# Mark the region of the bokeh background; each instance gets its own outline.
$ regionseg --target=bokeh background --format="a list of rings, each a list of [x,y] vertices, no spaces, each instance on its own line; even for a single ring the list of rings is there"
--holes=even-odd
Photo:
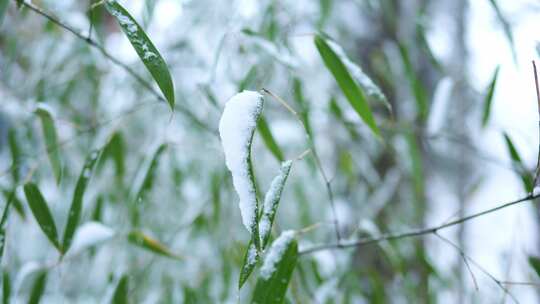
[[[63,0],[57,1],[35,0],[31,3],[99,44],[126,66],[118,66],[86,41],[24,6],[17,8],[16,1],[0,1],[5,9],[0,29],[0,186],[3,191],[2,208],[11,196],[13,205],[5,223],[5,246],[2,259],[4,298],[18,303],[30,300],[43,273],[47,273],[41,303],[108,303],[121,275],[129,277],[129,299],[134,303],[249,303],[255,277],[238,292],[237,280],[249,237],[241,222],[236,197],[216,129],[225,102],[238,91],[267,89],[289,102],[309,127],[324,169],[331,181],[340,232],[348,240],[435,225],[527,196],[538,157],[538,109],[531,61],[539,59],[540,2],[532,0],[466,0],[444,1],[420,0],[267,0],[261,1],[157,0],[119,1],[144,29],[166,61],[175,85],[176,105],[173,112],[126,71],[127,67],[157,87],[114,18],[97,2]],[[320,251],[300,258],[287,292],[287,303],[538,303],[540,280],[528,260],[540,254],[538,204],[525,202],[439,232],[453,245],[432,234],[346,249]],[[299,238],[300,248],[335,242],[332,210],[312,153],[294,164],[276,216],[275,236],[282,230],[312,227]],[[62,259],[41,230],[29,208],[21,186],[30,179],[40,187],[61,233],[66,222],[73,191],[85,159],[93,150],[106,146],[109,156],[100,158],[84,196],[80,253]],[[393,110],[374,100],[369,101],[384,140],[377,140],[350,106],[312,43],[317,32],[330,36],[384,93]],[[272,152],[258,128],[253,145],[254,170],[260,192],[264,193],[279,169],[280,158],[293,159],[309,148],[302,125],[277,101],[266,94],[263,116],[281,153]],[[58,137],[52,146],[44,137],[40,118],[35,111],[39,104],[49,109]],[[127,236],[136,231],[163,244],[173,258],[151,251]],[[62,177],[55,178],[49,154],[59,155]],[[496,83],[492,86],[495,70],[499,69]],[[494,88],[492,100],[488,99],[490,87]]]

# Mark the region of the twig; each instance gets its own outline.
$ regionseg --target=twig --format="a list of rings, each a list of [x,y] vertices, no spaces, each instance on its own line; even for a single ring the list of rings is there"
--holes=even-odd
[[[539,118],[538,125],[539,123],[539,145],[537,161],[536,174],[535,173],[534,187],[535,189],[540,186],[540,182],[539,178],[540,174],[540,92],[538,76],[536,65],[534,60],[532,61],[535,84],[537,98],[537,102]]]
[[[501,280],[498,279],[484,268],[478,263],[470,257],[467,255],[465,253],[460,247],[448,239],[435,232],[434,233],[435,235],[442,240],[453,247],[460,252],[460,253],[465,260],[469,260],[474,266],[487,276],[493,281],[503,290],[504,294],[509,296],[515,303],[519,303],[515,297],[504,285]],[[468,266],[468,262],[466,265]]]
[[[305,132],[307,140],[316,163],[318,169],[322,178],[323,178],[327,194],[332,212],[335,234],[336,234],[337,244],[341,244],[341,235],[339,229],[339,224],[336,211],[333,192],[330,181],[327,176],[322,165],[320,158],[316,149],[314,141],[312,137],[308,131],[305,123],[294,109],[284,100],[280,97],[265,88],[262,88],[261,91],[271,96],[287,109],[301,124]]]
[[[351,248],[380,242],[382,241],[393,240],[430,234],[450,227],[458,225],[471,220],[517,204],[535,199],[540,197],[540,194],[534,195],[530,194],[525,197],[509,202],[500,205],[496,207],[492,208],[460,218],[450,222],[427,228],[413,230],[405,232],[384,234],[380,236],[360,239],[355,241],[331,244],[324,244],[305,249],[300,251],[299,254],[303,255],[325,250],[329,250],[343,248]]]

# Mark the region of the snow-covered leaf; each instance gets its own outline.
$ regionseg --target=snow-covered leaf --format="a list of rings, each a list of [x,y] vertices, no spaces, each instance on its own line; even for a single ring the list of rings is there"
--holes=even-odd
[[[174,109],[175,102],[173,81],[167,66],[163,58],[147,35],[134,19],[120,4],[113,0],[106,0],[105,5],[110,14],[116,18],[126,36],[134,48],[138,55],[158,85],[172,109]]]
[[[72,242],[71,247],[70,254],[76,254],[81,252],[93,246],[95,246],[108,240],[112,238],[116,233],[110,228],[98,222],[87,222],[82,225],[77,229]]]
[[[241,289],[244,284],[247,280],[253,271],[256,265],[260,258],[260,255],[256,248],[251,241],[250,241],[245,254],[240,273],[239,280],[238,288]]]
[[[260,270],[260,276],[255,287],[253,295],[252,303],[264,304],[267,303],[283,303],[286,294],[287,288],[298,259],[298,245],[293,231],[284,231],[272,244],[266,255],[264,262]]]
[[[68,215],[68,219],[65,227],[62,245],[63,251],[64,253],[68,251],[72,241],[73,236],[77,227],[79,223],[83,205],[83,198],[87,185],[92,173],[95,164],[100,154],[101,150],[96,150],[91,153],[87,158],[79,176],[79,178],[76,184],[73,196],[72,203]]]
[[[272,181],[270,187],[265,196],[262,215],[259,224],[259,232],[261,240],[261,244],[262,248],[265,248],[270,236],[272,227],[274,220],[275,215],[279,204],[282,192],[290,171],[293,162],[289,160],[282,163],[281,168],[279,173]]]
[[[314,41],[319,53],[325,64],[334,77],[346,98],[350,104],[360,117],[368,126],[376,136],[380,138],[380,132],[362,89],[355,81],[352,75],[348,70],[346,65],[334,51],[323,37],[316,35]]]
[[[262,95],[253,91],[244,91],[235,95],[226,103],[219,125],[219,131],[224,151],[226,164],[232,175],[234,187],[239,197],[239,205],[243,223],[250,233],[255,246],[259,249],[258,218],[258,205],[251,159],[251,146],[254,132],[263,107],[264,100]]]

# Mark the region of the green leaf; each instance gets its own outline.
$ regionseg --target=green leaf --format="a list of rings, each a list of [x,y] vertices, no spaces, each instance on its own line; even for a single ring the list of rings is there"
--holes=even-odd
[[[529,264],[534,270],[539,277],[540,277],[540,258],[535,256],[529,256],[528,259]]]
[[[488,88],[487,93],[484,99],[484,103],[482,121],[482,127],[486,126],[489,119],[490,113],[491,115],[491,110],[492,102],[494,94],[500,67],[499,65],[495,70],[489,85]]]
[[[144,174],[134,198],[135,201],[139,201],[143,199],[147,192],[151,190],[153,186],[155,177],[155,172],[157,168],[159,159],[161,155],[167,147],[167,143],[162,143],[157,149],[154,153],[150,161],[147,166]]]
[[[274,241],[267,254],[264,262],[261,268],[261,273],[254,290],[252,303],[262,304],[273,303],[283,303],[286,295],[287,288],[298,259],[298,248],[297,241],[290,234],[293,232],[289,231],[283,233],[279,238]]]
[[[140,231],[131,231],[128,235],[128,240],[133,244],[142,248],[158,254],[167,257],[172,258],[177,260],[181,260],[181,256],[175,254],[168,249],[165,245],[154,239],[146,235]]]
[[[9,0],[0,0],[0,25],[1,27],[4,18],[7,11]]]
[[[61,247],[58,241],[56,226],[53,218],[48,206],[39,189],[35,184],[30,182],[24,185],[24,192],[29,205],[32,212],[41,229],[53,245],[61,252]]]
[[[421,120],[425,120],[427,117],[429,111],[428,104],[427,94],[414,68],[410,58],[409,52],[406,46],[402,43],[398,43],[398,47],[401,58],[410,87],[411,90],[414,95],[417,106],[417,111],[418,115]]]
[[[16,192],[16,188],[13,188],[13,189],[9,191],[4,189],[2,191],[6,200],[11,202],[16,211],[23,220],[26,219],[26,216],[23,204],[17,197]]]
[[[252,241],[250,240],[244,257],[241,269],[239,278],[238,289],[240,290],[251,274],[252,273],[260,258],[260,255],[256,247],[254,246]]]
[[[108,159],[112,159],[114,163],[116,171],[115,170],[116,177],[118,181],[122,181],[124,177],[125,171],[125,163],[124,158],[126,147],[125,141],[123,136],[121,132],[117,131],[111,137],[107,144],[103,149],[102,155],[98,164],[98,168],[99,170]]]
[[[138,55],[158,85],[173,111],[175,102],[173,81],[167,66],[164,60],[144,31],[134,19],[120,4],[113,0],[105,0],[105,6],[109,13],[116,18],[123,31],[134,48]]]
[[[318,35],[316,35],[314,39],[317,48],[326,66],[330,71],[334,77],[342,91],[351,105],[360,117],[368,126],[379,139],[380,137],[380,133],[363,91],[356,83],[344,64],[340,58],[328,44],[325,39]]]
[[[4,270],[3,272],[2,283],[2,304],[8,304],[10,303],[11,289],[11,282],[10,277],[8,272]]]
[[[28,301],[28,304],[38,304],[40,301],[43,294],[45,290],[47,279],[47,272],[45,271],[41,271],[38,275],[33,284],[30,297]]]
[[[79,224],[83,203],[83,197],[89,180],[92,174],[93,168],[96,162],[99,157],[100,152],[99,150],[95,150],[88,156],[82,169],[77,182],[75,188],[71,205],[70,210],[68,214],[68,219],[65,227],[62,246],[64,254],[68,251],[72,241],[75,231]]]
[[[43,134],[46,145],[46,148],[51,166],[56,179],[56,183],[59,184],[61,178],[62,172],[62,168],[60,158],[59,147],[57,139],[57,134],[55,124],[51,113],[44,105],[39,105],[35,112],[41,120]]]
[[[512,30],[510,24],[505,17],[500,9],[496,0],[489,0],[490,3],[495,12],[497,17],[499,21],[502,25],[504,33],[509,43],[512,54],[513,57],[515,62],[517,63],[517,56]]]
[[[128,294],[129,280],[127,275],[123,275],[119,281],[112,298],[111,303],[112,304],[127,304],[129,303],[128,298]]]
[[[18,183],[20,178],[20,170],[19,170],[21,163],[21,154],[18,143],[17,142],[16,136],[16,132],[14,128],[11,128],[8,133],[8,140],[10,152],[12,159],[12,165],[11,172],[13,180],[14,183]]]
[[[270,187],[265,196],[263,210],[261,218],[259,222],[259,231],[261,240],[262,248],[265,248],[270,237],[275,216],[280,200],[283,189],[289,175],[292,164],[292,161],[287,161],[282,163],[281,167],[280,172],[272,181]]]
[[[9,214],[10,207],[13,200],[13,196],[15,195],[15,191],[13,191],[7,201],[4,207],[4,212],[3,210],[2,216],[0,220],[0,263],[1,261],[3,256],[5,244],[6,234],[6,229],[7,221]]]
[[[297,78],[293,78],[293,91],[294,99],[299,106],[300,110],[299,115],[303,122],[305,130],[309,137],[313,137],[313,134],[309,117],[310,108],[304,97],[301,81]]]
[[[283,152],[282,152],[271,131],[266,120],[265,120],[263,116],[261,116],[258,121],[258,125],[257,123],[259,133],[261,136],[266,146],[271,152],[274,156],[280,162],[284,160]]]
[[[513,166],[517,169],[519,174],[522,181],[523,186],[526,192],[530,193],[533,189],[533,185],[534,181],[531,174],[528,172],[527,168],[523,162],[522,159],[513,142],[507,133],[503,133],[504,138],[507,149],[513,162]]]

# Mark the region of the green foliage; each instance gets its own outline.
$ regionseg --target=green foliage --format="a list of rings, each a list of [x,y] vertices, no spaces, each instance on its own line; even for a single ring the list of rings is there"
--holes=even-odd
[[[526,192],[530,193],[533,189],[533,177],[528,171],[525,164],[523,162],[521,157],[509,135],[503,132],[503,135],[508,152],[513,162],[513,165],[516,170],[522,181],[523,186]]]
[[[117,286],[114,292],[111,302],[111,304],[127,304],[131,301],[128,300],[129,284],[129,279],[127,275],[123,275],[118,282]]]
[[[57,138],[57,134],[55,124],[52,115],[48,109],[44,107],[37,107],[36,112],[41,121],[44,139],[46,144],[46,148],[49,158],[52,169],[54,174],[56,178],[56,182],[59,183],[62,175],[62,167],[60,158],[59,145]]]
[[[528,258],[528,262],[531,267],[532,267],[536,274],[540,277],[540,258],[535,256],[529,256]]]
[[[175,259],[182,259],[179,255],[173,253],[164,245],[158,241],[146,235],[140,231],[131,231],[128,235],[129,242],[135,245],[160,255]]]
[[[105,6],[109,13],[116,18],[119,24],[142,61],[158,85],[173,111],[175,102],[173,81],[168,68],[163,58],[152,42],[144,31],[135,20],[120,4],[113,0],[105,0]]]
[[[8,272],[4,270],[2,274],[2,304],[8,304],[10,303],[11,291],[11,282],[10,277]]]
[[[486,93],[484,100],[483,114],[482,119],[482,127],[486,126],[490,116],[491,112],[492,101],[494,96],[495,89],[500,68],[498,65],[494,72]]]
[[[68,220],[65,227],[62,245],[62,249],[64,253],[67,252],[71,244],[74,233],[79,224],[80,219],[83,206],[83,196],[92,173],[95,164],[99,157],[100,151],[95,149],[87,158],[79,176],[74,192],[71,206],[68,215]]]
[[[29,300],[28,299],[28,304],[36,304],[40,303],[42,297],[45,290],[47,279],[47,272],[45,271],[40,271],[35,280],[31,290],[31,294]]]
[[[284,159],[283,153],[280,148],[277,142],[272,134],[269,126],[267,122],[264,117],[261,116],[258,121],[258,130],[265,144],[270,151],[279,162],[283,161]]]
[[[32,212],[41,229],[47,237],[52,244],[60,251],[62,251],[62,249],[58,239],[57,229],[52,215],[47,204],[38,187],[36,184],[30,182],[24,185],[24,191],[27,201]]]
[[[363,91],[356,83],[344,64],[337,54],[331,48],[323,37],[316,35],[314,39],[315,44],[326,66],[330,71],[352,107],[378,138],[380,136],[380,131],[376,123]]]

